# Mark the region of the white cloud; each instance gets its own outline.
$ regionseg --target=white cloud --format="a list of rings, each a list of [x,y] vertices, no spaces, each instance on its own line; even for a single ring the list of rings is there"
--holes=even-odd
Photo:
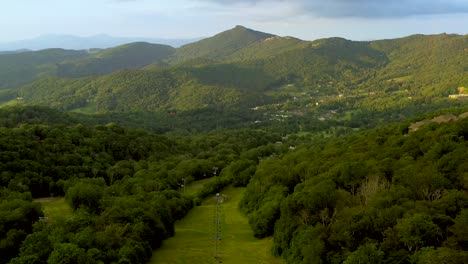
[[[194,1],[214,3],[220,5],[229,5],[248,4],[254,7],[258,5],[266,6],[265,5],[281,3],[285,5],[292,5],[301,7],[300,10],[305,14],[324,17],[352,17],[375,18],[394,18],[421,15],[447,14],[458,13],[468,13],[468,1],[462,0],[368,0],[269,0],[271,1],[263,0],[192,0]]]

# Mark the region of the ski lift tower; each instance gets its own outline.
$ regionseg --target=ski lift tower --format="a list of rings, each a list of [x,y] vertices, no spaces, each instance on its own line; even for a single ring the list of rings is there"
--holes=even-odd
[[[214,258],[219,261],[220,264],[221,262],[221,255],[222,249],[221,251],[222,232],[223,234],[222,225],[223,221],[222,219],[223,213],[223,209],[222,205],[224,201],[224,196],[217,193],[215,197],[215,208],[213,220],[213,236],[215,243],[215,247]]]

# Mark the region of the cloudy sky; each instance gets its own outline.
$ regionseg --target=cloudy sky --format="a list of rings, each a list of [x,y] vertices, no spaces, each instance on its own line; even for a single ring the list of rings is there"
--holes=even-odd
[[[468,34],[468,0],[463,0],[1,0],[0,27],[1,31],[0,38],[1,42],[30,38],[46,34],[68,34],[82,36],[105,34],[124,37],[187,38],[209,36],[237,25],[241,25],[258,30],[283,36],[288,35],[310,40],[326,37],[337,36],[355,40],[366,40],[399,37],[417,33],[430,34],[445,32],[463,34]]]

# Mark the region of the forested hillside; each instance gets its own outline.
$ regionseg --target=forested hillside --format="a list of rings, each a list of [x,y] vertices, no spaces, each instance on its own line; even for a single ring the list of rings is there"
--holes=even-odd
[[[235,53],[248,46],[269,38],[274,37],[274,35],[256,31],[240,26],[236,26],[235,28],[218,34],[212,37],[201,40],[197,42],[185,45],[178,49],[175,56],[172,60],[175,62],[182,62],[190,59],[202,57],[214,60],[223,60],[231,57]]]
[[[33,51],[28,51],[16,53],[4,54],[0,54],[0,89],[14,88],[28,83],[44,75],[53,74],[55,69],[55,64],[59,63],[65,60],[78,59],[88,56],[87,51],[77,51],[57,49],[49,49],[35,52]]]
[[[192,110],[218,106],[225,107],[237,106],[243,102],[250,100],[255,91],[242,91],[236,82],[232,86],[229,82],[223,83],[217,80],[217,75],[210,75],[204,74],[203,70],[175,68],[147,70],[127,70],[97,78],[63,79],[53,77],[40,80],[22,87],[18,91],[23,97],[24,103],[45,105],[63,110],[69,110],[87,108],[92,112],[106,112],[115,111],[120,112],[143,111]],[[239,69],[239,75],[243,72]]]
[[[408,135],[406,127],[399,124],[373,130],[353,136],[333,140],[316,145],[307,145],[283,157],[266,160],[261,162],[247,187],[247,193],[240,205],[243,211],[249,215],[250,223],[257,237],[274,235],[274,252],[288,263],[428,263],[432,261],[445,261],[449,263],[465,263],[468,258],[467,246],[468,200],[467,168],[468,164],[468,118],[460,121],[443,124],[430,124]]]
[[[57,76],[66,78],[105,75],[119,70],[137,68],[141,68],[150,64],[161,62],[166,59],[175,52],[175,48],[165,45],[154,44],[140,42],[122,45],[114,48],[102,49],[80,50],[80,51],[56,49],[50,49],[38,51],[33,51],[15,52],[0,54],[0,89],[14,88],[44,77]]]
[[[174,221],[183,217],[196,201],[224,186],[227,182],[216,182],[203,190],[199,197],[183,196],[179,190],[182,182],[187,184],[194,180],[210,177],[241,159],[254,168],[257,159],[279,150],[272,144],[280,139],[279,135],[255,130],[221,131],[193,137],[168,137],[149,133],[142,130],[127,129],[113,124],[102,126],[69,125],[53,124],[54,118],[47,125],[31,124],[15,125],[18,117],[11,115],[8,127],[1,127],[0,157],[0,186],[4,188],[0,192],[0,242],[0,263],[63,263],[65,258],[71,263],[145,263],[151,255],[152,249],[159,247],[164,239],[174,234],[173,225]],[[72,215],[56,219],[38,221],[44,214],[40,205],[34,202],[31,198],[52,196],[64,196],[73,211]],[[47,123],[45,115],[38,115],[25,122],[44,118],[41,123]],[[248,180],[251,171],[244,180]],[[64,121],[54,120],[59,123]]]
[[[467,85],[468,77],[468,56],[467,52],[468,42],[467,36],[441,34],[428,36],[420,35],[416,35],[400,39],[375,41],[371,43],[372,47],[385,53],[389,58],[390,63],[381,71],[378,74],[378,79],[382,80],[386,80],[396,86],[404,87],[409,90],[410,94],[421,93],[425,96],[445,96],[456,93],[455,87]]]
[[[57,75],[61,77],[82,77],[109,74],[118,70],[140,68],[148,65],[157,63],[167,58],[175,52],[175,49],[170,46],[138,42],[98,51],[95,52],[86,59],[67,61],[59,64],[57,70]]]
[[[460,102],[448,100],[448,95],[456,93],[458,87],[467,86],[467,64],[466,55],[467,37],[455,35],[416,35],[400,39],[365,42],[358,42],[337,38],[323,39],[309,42],[287,37],[279,37],[239,27],[212,37],[177,49],[166,46],[141,43],[134,43],[110,49],[93,51],[86,58],[64,61],[50,67],[52,74],[15,89],[11,89],[0,94],[0,101],[13,105],[15,96],[22,98],[20,103],[44,105],[68,111],[72,110],[89,113],[193,111],[205,109],[229,110],[255,108],[269,117],[272,110],[297,112],[320,118],[329,116],[329,110],[344,114],[335,119],[346,119],[357,111],[393,112],[412,112],[412,106],[425,104],[457,106]],[[82,78],[63,78],[80,76],[90,76]]]

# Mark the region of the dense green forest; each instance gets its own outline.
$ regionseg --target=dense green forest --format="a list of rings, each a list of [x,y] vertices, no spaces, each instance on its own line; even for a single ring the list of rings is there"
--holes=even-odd
[[[467,243],[468,169],[468,119],[446,124],[430,124],[409,135],[405,124],[390,125],[359,134],[312,145],[305,145],[293,152],[280,157],[262,161],[248,185],[246,194],[240,206],[247,215],[256,236],[261,237],[273,235],[275,244],[272,251],[290,263],[433,263],[433,261],[449,263],[465,263],[468,259]]]
[[[257,238],[274,237],[272,253],[288,263],[468,263],[468,142],[467,100],[449,99],[448,94],[462,93],[468,84],[467,35],[415,35],[399,39],[359,42],[338,38],[304,41],[290,37],[279,37],[238,26],[233,29],[178,49],[158,44],[134,43],[104,50],[70,51],[57,49],[0,54],[0,263],[146,263],[164,240],[174,235],[174,224],[207,197],[230,185],[248,187],[239,206]],[[45,210],[37,198],[63,196],[73,213],[47,220]],[[183,185],[211,177],[217,178],[202,186],[196,194],[185,195]],[[419,120],[426,124],[413,133],[409,126]]]
[[[3,188],[0,195],[1,231],[0,253],[4,263],[60,263],[67,259],[74,263],[145,263],[165,238],[174,235],[173,224],[202,199],[230,184],[247,187],[247,191],[240,205],[257,237],[274,236],[273,253],[279,255],[289,263],[357,263],[365,261],[369,263],[424,263],[429,259],[448,259],[453,263],[462,263],[467,257],[465,231],[468,201],[466,180],[468,123],[467,118],[444,124],[429,124],[408,135],[409,121],[357,133],[348,131],[344,137],[333,134],[311,137],[292,134],[286,137],[261,129],[221,130],[195,135],[155,134],[139,129],[127,129],[111,123],[104,125],[83,125],[66,114],[42,108],[26,109],[18,114],[2,110],[0,183]],[[71,217],[56,219],[51,222],[37,221],[45,214],[33,197],[64,196],[74,211]],[[218,175],[217,180],[206,185],[194,196],[184,196],[180,184]],[[463,113],[466,108],[442,110]]]
[[[0,197],[1,229],[0,254],[2,263],[43,263],[78,263],[145,263],[151,255],[152,249],[159,247],[164,239],[174,234],[173,227],[174,221],[183,217],[196,202],[230,183],[232,179],[223,178],[205,187],[197,197],[184,196],[179,192],[181,184],[210,177],[238,164],[252,167],[242,180],[245,184],[253,172],[257,158],[288,150],[277,148],[274,143],[282,139],[279,135],[258,130],[219,131],[192,137],[162,136],[135,129],[127,129],[111,123],[103,126],[88,126],[77,124],[65,116],[53,115],[54,110],[37,109],[15,116],[11,113],[3,116],[4,127],[0,128],[1,139],[0,146],[0,184],[2,188]],[[52,196],[65,196],[69,204],[74,210],[72,216],[51,222],[37,221],[44,215],[39,204],[33,202],[33,198]],[[21,119],[21,126],[16,122]]]

